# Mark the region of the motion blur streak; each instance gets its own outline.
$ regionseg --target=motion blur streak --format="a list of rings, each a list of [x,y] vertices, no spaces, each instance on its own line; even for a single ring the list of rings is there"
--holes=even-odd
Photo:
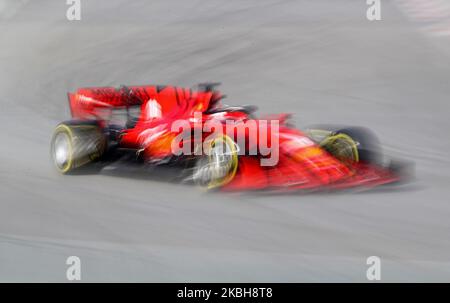
[[[435,36],[450,36],[450,1],[446,0],[394,0],[399,7],[413,22],[417,22],[421,27],[425,33]]]
[[[66,21],[66,1],[31,1],[25,2],[7,1],[1,6],[0,93],[2,130],[0,134],[0,281],[64,281],[67,256],[78,256],[82,263],[82,281],[365,281],[366,258],[374,255],[380,257],[383,270],[382,281],[450,281],[449,158],[450,143],[447,138],[450,89],[448,85],[450,42],[446,37],[425,35],[392,1],[382,1],[382,21],[367,22],[365,1],[342,0],[290,1],[102,1],[82,1],[81,21]],[[93,175],[59,176],[49,160],[50,135],[58,122],[70,118],[65,95],[80,87],[156,83],[184,86],[215,79],[223,83],[221,89],[228,94],[228,103],[257,104],[261,113],[291,112],[299,129],[320,122],[347,125],[364,125],[378,134],[388,155],[416,162],[417,182],[393,190],[386,189],[358,194],[262,195],[204,194],[195,187],[170,183],[173,174],[156,168],[150,172],[127,166],[110,166]]]

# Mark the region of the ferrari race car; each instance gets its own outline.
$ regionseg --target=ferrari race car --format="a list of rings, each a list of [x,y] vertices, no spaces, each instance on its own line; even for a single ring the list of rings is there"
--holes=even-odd
[[[337,189],[357,187],[372,187],[399,181],[402,176],[385,164],[378,140],[371,132],[364,128],[356,127],[334,128],[330,127],[314,128],[302,132],[289,124],[289,114],[280,114],[258,119],[254,116],[255,106],[228,106],[222,103],[224,96],[216,89],[217,83],[206,83],[193,90],[189,88],[156,85],[82,88],[68,95],[72,119],[61,123],[55,128],[51,143],[51,156],[58,171],[64,174],[71,173],[96,162],[103,163],[111,153],[124,152],[132,153],[136,160],[149,165],[179,165],[191,181],[209,189],[236,190],[280,189]]]

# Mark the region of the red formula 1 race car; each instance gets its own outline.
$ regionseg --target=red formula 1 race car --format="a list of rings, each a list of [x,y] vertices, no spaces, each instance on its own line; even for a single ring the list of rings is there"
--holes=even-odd
[[[383,165],[382,156],[378,142],[374,135],[365,129],[356,127],[311,129],[303,132],[290,126],[287,113],[258,119],[253,116],[255,108],[251,106],[227,106],[222,103],[223,96],[215,89],[216,83],[200,84],[196,90],[171,86],[134,86],[83,88],[68,94],[72,120],[59,124],[54,132],[51,144],[51,155],[57,169],[63,174],[72,172],[92,162],[101,162],[110,152],[131,151],[136,158],[153,165],[180,164],[189,175],[190,180],[209,189],[218,188],[225,190],[348,188],[359,186],[371,187],[399,181],[400,177],[395,171]]]

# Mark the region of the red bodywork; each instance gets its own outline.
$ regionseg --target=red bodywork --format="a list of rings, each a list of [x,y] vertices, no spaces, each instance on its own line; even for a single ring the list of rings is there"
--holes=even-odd
[[[83,88],[69,94],[70,107],[73,118],[85,120],[96,120],[106,128],[115,110],[130,107],[140,107],[140,114],[133,127],[121,129],[119,147],[138,149],[147,160],[161,159],[172,157],[171,142],[178,133],[171,130],[173,122],[182,119],[189,121],[193,129],[203,126],[205,122],[214,118],[218,121],[233,120],[239,129],[239,124],[251,120],[258,124],[262,120],[254,119],[245,112],[235,111],[207,114],[211,106],[220,107],[220,93],[214,90],[196,91],[182,87],[146,85],[148,86],[130,86],[125,90],[112,87],[90,88]],[[260,166],[260,155],[245,155],[239,156],[238,170],[233,180],[224,186],[223,190],[238,190],[271,188],[290,189],[339,188],[346,188],[365,185],[370,187],[395,181],[399,179],[387,169],[363,163],[343,163],[313,142],[301,131],[288,126],[283,122],[289,115],[282,114],[267,118],[280,120],[279,135],[278,163],[273,166]],[[202,112],[201,121],[196,118],[195,113]],[[199,143],[192,137],[193,146]],[[248,145],[251,140],[247,140],[246,149],[252,148]],[[201,141],[209,134],[203,133]],[[253,140],[253,144],[259,144],[258,140]],[[263,131],[270,132],[270,126]],[[155,115],[155,100],[157,111]]]

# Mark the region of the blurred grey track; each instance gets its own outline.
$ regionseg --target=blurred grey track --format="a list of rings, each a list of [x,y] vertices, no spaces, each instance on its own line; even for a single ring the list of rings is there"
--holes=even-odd
[[[82,1],[82,21],[66,21],[66,1],[3,1],[0,6],[0,241],[0,281],[66,281],[66,257],[76,255],[82,260],[82,281],[217,282],[317,282],[366,281],[366,258],[375,254],[382,259],[382,281],[450,281],[450,209],[449,112],[450,46],[445,37],[429,37],[390,1],[382,1],[382,22],[368,22],[365,17],[367,6],[363,0],[269,1],[205,1]],[[226,195],[205,193],[194,187],[170,182],[158,172],[131,176],[106,170],[96,175],[59,176],[54,170],[49,159],[49,143],[53,126],[69,117],[66,93],[79,87],[130,84],[170,84],[188,86],[205,81],[220,81],[230,104],[256,104],[262,113],[292,112],[299,127],[315,123],[336,123],[368,126],[376,132],[390,155],[415,162],[417,181],[406,186],[363,193],[288,195]]]

